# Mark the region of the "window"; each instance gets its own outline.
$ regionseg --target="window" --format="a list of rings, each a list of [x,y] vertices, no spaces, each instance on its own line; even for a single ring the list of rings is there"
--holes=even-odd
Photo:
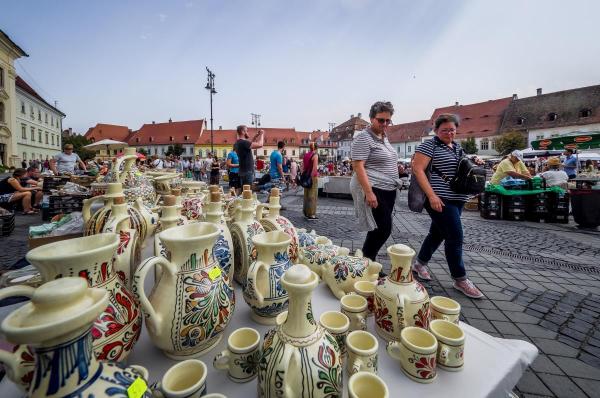
[[[23,160],[26,160],[27,159],[27,155],[26,157],[27,153],[25,152],[23,152]]]
[[[227,150],[225,149],[223,149],[223,157],[226,157],[227,155]]]
[[[292,150],[292,156],[295,156],[296,155],[295,150]]]
[[[31,127],[31,139],[34,143],[35,141],[35,128],[33,127]]]
[[[54,146],[55,144],[55,137],[53,133],[51,136],[51,145]]]
[[[21,126],[22,134],[22,139],[26,140],[27,139],[26,130],[26,125],[22,124]]]
[[[255,148],[254,153],[255,157],[257,155],[257,151]]]
[[[25,109],[25,105],[24,101],[21,101],[21,113],[24,114],[26,113]]]
[[[161,147],[161,153],[164,154],[165,152],[165,148],[163,147]]]
[[[34,119],[35,117],[34,109],[32,105],[30,105],[30,113],[31,119]]]
[[[139,141],[139,137],[136,137],[136,143],[139,143],[140,139]]]
[[[157,155],[158,154],[158,150],[155,146],[154,150],[154,154]]]
[[[397,153],[400,154],[400,147],[397,147]]]
[[[407,151],[409,154],[412,150],[412,147],[413,146],[409,145],[407,147]]]
[[[38,142],[42,143],[42,130],[38,130]]]
[[[580,111],[579,116],[579,117],[583,118],[592,116],[591,115],[591,110],[589,109],[584,109]]]
[[[558,117],[557,113],[552,112],[548,114],[547,120],[550,121],[556,121]]]
[[[45,132],[45,144],[49,144],[49,133],[47,132]]]
[[[540,134],[536,135],[536,140],[540,140],[544,139],[544,134]]]
[[[172,136],[169,137],[169,138],[171,142],[174,141],[174,137]]]
[[[480,149],[483,150],[488,150],[489,148],[489,141],[486,139],[482,139],[480,143]]]
[[[40,121],[42,120],[41,115],[41,111],[42,110],[38,109],[38,120]]]
[[[525,121],[526,120],[522,117],[518,117],[520,118],[517,118],[517,125],[523,125]]]
[[[0,68],[0,87],[4,87],[4,69],[2,68]]]
[[[496,148],[496,140],[494,139],[490,141],[490,149],[495,150]]]
[[[5,121],[5,106],[3,102],[0,102],[0,123],[4,123]]]
[[[150,137],[149,140],[149,142],[153,142],[154,141],[154,137]]]
[[[267,154],[267,150],[264,150],[263,152],[265,157]]]
[[[184,135],[184,140],[188,141],[189,140],[189,136],[187,134],[185,137]]]
[[[48,124],[48,115],[49,114],[45,113],[45,123]]]
[[[552,135],[551,133],[551,138],[557,137],[560,135],[557,133],[553,133]]]

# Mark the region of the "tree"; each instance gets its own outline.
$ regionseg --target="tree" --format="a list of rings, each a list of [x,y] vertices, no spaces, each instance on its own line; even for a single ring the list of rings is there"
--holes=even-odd
[[[67,144],[72,144],[75,152],[81,159],[86,160],[84,159],[94,158],[95,152],[84,148],[84,146],[92,143],[82,135],[75,134],[67,137],[63,137],[62,143],[63,147]]]
[[[181,144],[177,143],[173,145],[171,146],[169,146],[165,154],[167,156],[172,156],[170,155],[179,156],[184,153],[184,149]]]
[[[463,149],[466,154],[477,154],[478,150],[477,145],[474,138],[470,137],[460,143]]]
[[[148,155],[148,153],[146,149],[144,148],[137,148],[137,152],[147,157]]]
[[[523,149],[527,147],[527,140],[525,136],[521,133],[516,131],[512,131],[504,134],[499,138],[496,139],[496,149],[500,155],[508,155],[513,151],[518,149],[519,150]]]

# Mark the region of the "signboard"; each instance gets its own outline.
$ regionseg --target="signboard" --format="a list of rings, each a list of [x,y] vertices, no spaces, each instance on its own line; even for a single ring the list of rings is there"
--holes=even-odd
[[[585,133],[575,134],[533,141],[532,141],[531,145],[533,149],[540,150],[552,150],[575,149],[589,149],[600,148],[600,132],[589,132]]]

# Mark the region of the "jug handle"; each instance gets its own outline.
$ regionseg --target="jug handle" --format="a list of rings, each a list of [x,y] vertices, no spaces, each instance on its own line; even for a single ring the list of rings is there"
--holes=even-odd
[[[136,271],[134,275],[133,292],[137,297],[143,310],[147,316],[146,321],[147,323],[151,323],[155,330],[159,330],[161,321],[162,319],[151,304],[144,290],[144,282],[149,271],[154,268],[154,266],[158,264],[163,268],[163,272],[167,271],[173,275],[175,272],[171,263],[162,256],[158,256],[156,257],[152,257],[145,261]]]
[[[256,209],[256,219],[260,221],[263,217],[263,212],[264,208],[268,208],[268,205],[266,204],[262,203],[258,205]]]
[[[85,224],[86,223],[90,220],[91,216],[91,207],[94,202],[99,200],[101,199],[105,199],[105,195],[100,195],[88,199],[84,199],[83,201],[82,214]]]
[[[246,282],[246,288],[251,285],[251,294],[256,298],[259,305],[262,306],[264,303],[264,297],[262,293],[258,289],[256,284],[258,271],[262,268],[265,268],[268,272],[268,266],[261,261],[257,261],[254,265],[254,267],[251,266],[248,270],[247,277],[247,281],[251,279],[255,282],[250,285]]]
[[[8,371],[9,378],[18,384],[21,374],[21,369],[18,356],[11,352],[4,350],[0,350],[0,363],[4,364]],[[1,289],[0,290],[0,300],[11,297],[26,297],[31,298],[36,288],[24,285],[17,285]]]
[[[387,354],[394,359],[398,361],[401,361],[402,353],[402,344],[397,341],[389,341],[386,347]]]
[[[301,366],[301,360],[300,355],[298,349],[295,348],[290,355],[285,368],[286,370],[284,377],[283,383],[284,395],[287,398],[291,398],[296,397],[293,386],[290,385],[290,376],[288,375],[295,373],[294,370],[297,370],[299,364]],[[293,362],[297,366],[292,367]]]

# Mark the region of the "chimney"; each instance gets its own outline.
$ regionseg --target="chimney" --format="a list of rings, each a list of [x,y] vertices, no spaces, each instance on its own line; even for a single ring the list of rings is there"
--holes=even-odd
[[[537,96],[543,95],[542,94],[542,88],[537,88]]]
[[[518,99],[518,95],[516,93],[512,95],[512,99],[513,101]]]
[[[359,112],[357,115],[358,118],[360,119],[362,115],[363,114]]]
[[[219,129],[220,130],[222,130],[222,126],[220,124]]]
[[[172,121],[172,120],[170,117],[168,121],[170,124]]]
[[[155,124],[155,121],[152,121],[152,124]]]
[[[459,102],[457,100],[455,103],[455,106],[459,106]]]
[[[354,114],[351,114],[350,119],[354,118]]]

